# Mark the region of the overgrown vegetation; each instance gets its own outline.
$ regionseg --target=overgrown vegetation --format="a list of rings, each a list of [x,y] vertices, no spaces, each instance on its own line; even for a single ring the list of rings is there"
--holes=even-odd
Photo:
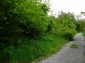
[[[76,29],[78,32],[82,32],[83,36],[85,36],[85,19],[81,20],[78,20],[78,22],[76,22]]]
[[[79,47],[75,44],[73,44],[69,47],[72,48],[77,48]]]
[[[67,40],[73,40],[73,37],[77,31],[81,31],[79,30],[84,26],[79,26],[83,23],[78,22],[77,23],[73,13],[67,13],[61,12],[59,16],[56,18],[53,16],[48,16],[47,12],[49,11],[49,7],[45,4],[42,3],[38,0],[1,0],[0,5],[0,63],[24,63],[29,62],[36,59],[46,56],[48,56],[55,52],[59,50],[62,46],[63,45],[69,41]],[[77,28],[81,27],[80,28],[80,29]]]
[[[85,36],[85,31],[83,33],[82,31],[84,38]]]
[[[16,61],[20,63],[25,63],[25,62],[29,63],[31,61],[36,59],[36,60],[43,57],[46,57],[52,54],[53,53],[54,53],[60,49],[66,42],[67,44],[67,40],[62,37],[56,36],[52,34],[50,34],[44,33],[40,39],[34,40],[35,39],[30,40],[27,38],[23,38],[23,37],[17,40],[21,40],[22,42],[20,43],[23,43],[19,46],[18,47],[18,48],[13,50],[15,51],[13,54],[11,59],[11,63],[16,63]],[[24,40],[24,44],[23,42]]]

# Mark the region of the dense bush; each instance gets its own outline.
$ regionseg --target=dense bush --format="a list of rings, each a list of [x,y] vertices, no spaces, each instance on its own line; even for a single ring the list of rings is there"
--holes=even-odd
[[[0,5],[0,63],[6,63],[12,60],[14,60],[11,62],[16,61],[23,61],[24,63],[25,59],[27,61],[38,58],[43,55],[45,56],[50,54],[54,51],[55,51],[58,46],[58,50],[61,46],[61,45],[67,43],[64,41],[68,41],[64,38],[70,39],[68,40],[72,40],[73,35],[76,33],[76,28],[77,30],[75,23],[76,20],[75,19],[73,14],[71,13],[67,13],[61,12],[61,14],[56,18],[53,16],[49,16],[47,15],[47,11],[49,11],[49,7],[39,1],[35,0],[1,0]],[[50,33],[52,34],[47,34],[43,37],[42,33]],[[19,55],[21,54],[21,56],[17,56]],[[56,36],[52,35],[55,34]],[[40,52],[39,54],[37,53]],[[31,48],[32,46],[32,50]],[[34,52],[35,50],[35,54]],[[78,28],[78,25],[77,26]]]
[[[38,31],[39,29],[39,33],[41,31],[45,31],[48,23],[48,19],[47,21],[48,17],[47,15],[48,7],[44,4],[42,4],[38,2],[35,0],[24,0],[26,1],[21,0],[17,1],[19,0],[2,0],[2,3],[0,3],[0,15],[1,19],[0,20],[0,33],[4,35],[8,35],[12,34],[16,32],[17,34],[17,32],[21,32],[21,30],[25,32],[26,34],[26,30],[27,31],[32,34],[34,33],[38,33],[34,31]],[[25,29],[20,28],[19,25],[21,24],[26,26],[28,27],[25,27]],[[32,33],[29,31],[33,29]],[[36,12],[37,11],[39,12]]]
[[[85,20],[78,20],[76,23],[76,30],[79,32],[85,31]]]
[[[73,37],[73,36],[76,32],[76,23],[75,22],[76,20],[73,14],[72,13],[68,13],[60,12],[62,13],[58,16],[59,17],[55,19],[54,24],[52,29],[53,33],[65,36],[69,39]]]
[[[19,36],[17,35],[24,36],[26,35],[32,37],[30,38],[36,37],[48,28],[45,27],[47,27],[49,20],[48,22],[48,18],[47,14],[48,8],[45,4],[40,4],[42,3],[37,2],[37,0],[1,0],[0,5],[0,49],[2,56],[1,55],[0,60],[5,61],[7,57],[9,59],[11,55],[9,52],[9,50],[6,50],[5,52],[5,48],[9,48],[10,46],[17,47],[17,43],[18,43],[17,39],[18,37],[17,38],[13,39],[15,38],[13,37]],[[18,46],[20,45],[19,43]],[[10,38],[11,36],[12,38]]]

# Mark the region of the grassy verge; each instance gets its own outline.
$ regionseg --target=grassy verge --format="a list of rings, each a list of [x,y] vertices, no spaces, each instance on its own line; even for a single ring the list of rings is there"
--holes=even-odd
[[[9,52],[11,55],[11,59],[10,63],[28,63],[32,61],[37,60],[40,58],[46,57],[56,52],[56,51],[60,51],[59,50],[64,44],[68,42],[69,41],[64,38],[59,36],[52,35],[54,34],[48,34],[46,33],[41,36],[43,37],[33,40],[35,39],[29,39],[26,37],[21,37],[19,38],[18,36],[17,40],[20,46],[19,46],[15,48],[14,49],[11,45],[8,50],[11,50]]]
[[[81,33],[83,34],[84,38],[85,36],[85,31]]]

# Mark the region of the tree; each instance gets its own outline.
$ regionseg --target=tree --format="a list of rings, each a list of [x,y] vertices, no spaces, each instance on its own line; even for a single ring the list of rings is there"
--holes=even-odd
[[[61,13],[58,17],[55,22],[57,24],[54,24],[53,31],[53,32],[58,34],[61,35],[65,36],[65,37],[70,39],[68,40],[72,40],[74,33],[75,35],[76,29],[76,25],[75,24],[76,20],[73,14],[71,13],[67,13],[61,12]]]
[[[0,26],[1,34],[4,35],[2,34],[6,35],[10,35],[10,33],[13,34],[14,32],[14,35],[16,31],[16,33],[21,32],[27,31],[26,30],[27,29],[23,29],[22,27],[23,25],[27,24],[26,25],[28,29],[27,30],[29,32],[28,36],[30,34],[31,34],[31,32],[33,33],[36,33],[32,31],[32,28],[33,29],[39,33],[40,31],[42,31],[46,30],[46,28],[48,21],[47,23],[48,19],[47,21],[48,15],[47,17],[47,12],[49,8],[44,4],[40,3],[36,0],[24,0],[26,1],[21,0],[17,1],[19,0],[2,0],[2,3],[0,3],[0,7],[1,5],[0,10],[0,18],[1,16],[0,22]],[[22,24],[22,26],[20,25]],[[30,31],[31,29],[31,31],[30,33]],[[39,32],[38,31],[39,29]]]
[[[8,50],[10,46],[14,47],[18,47],[17,46],[18,41],[16,41],[19,35],[20,37],[22,36],[26,37],[24,36],[26,35],[32,38],[34,37],[38,37],[36,36],[39,35],[43,32],[46,31],[47,27],[49,22],[47,12],[49,8],[44,4],[41,3],[36,0],[1,0],[0,5],[0,52],[1,50],[0,57],[1,55],[0,59],[0,63],[2,63],[1,60],[3,61],[3,60],[5,61],[6,59],[6,62],[3,62],[6,63],[8,61],[9,61],[11,53],[10,52],[9,50]],[[16,40],[15,38],[16,36]],[[3,56],[2,54],[3,52]],[[8,56],[9,58],[7,58]],[[12,48],[11,49],[12,51]]]

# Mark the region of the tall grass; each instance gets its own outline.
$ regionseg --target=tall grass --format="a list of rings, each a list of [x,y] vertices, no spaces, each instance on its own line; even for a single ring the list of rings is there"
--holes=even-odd
[[[10,63],[28,63],[34,60],[38,60],[39,58],[46,57],[58,51],[59,51],[59,50],[64,44],[68,42],[65,38],[58,36],[54,36],[56,35],[44,33],[41,38],[36,39],[34,40],[35,39],[30,39],[29,41],[29,39],[25,37],[21,37],[16,40],[20,43],[20,46],[17,47],[13,49],[13,54],[11,54],[11,59]],[[10,48],[12,48],[11,46]]]

